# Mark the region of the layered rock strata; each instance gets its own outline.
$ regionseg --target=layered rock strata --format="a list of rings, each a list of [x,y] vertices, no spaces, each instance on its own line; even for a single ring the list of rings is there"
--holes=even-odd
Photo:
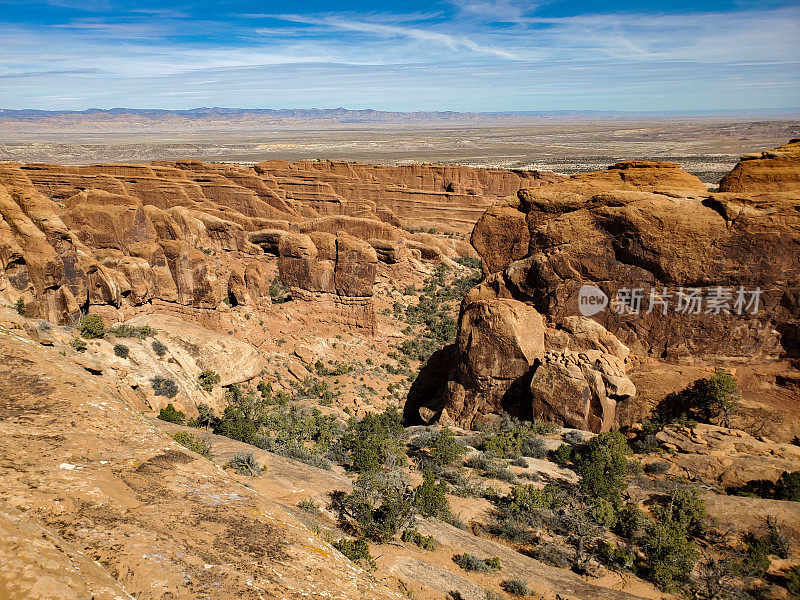
[[[575,427],[603,431],[616,426],[616,404],[633,398],[636,392],[626,373],[629,354],[669,361],[690,357],[759,357],[770,361],[800,352],[800,197],[787,190],[798,167],[789,165],[795,142],[759,157],[758,171],[765,174],[751,192],[709,192],[697,178],[680,170],[677,164],[640,161],[619,163],[604,171],[573,176],[562,182],[525,190],[492,206],[476,224],[471,241],[482,258],[486,280],[463,300],[454,360],[443,395],[421,412],[430,417],[441,414],[466,427],[477,419],[503,411],[526,418],[539,417]],[[720,187],[731,191],[733,181],[755,181],[755,176],[727,177]],[[744,161],[736,168],[743,173],[752,168]]]

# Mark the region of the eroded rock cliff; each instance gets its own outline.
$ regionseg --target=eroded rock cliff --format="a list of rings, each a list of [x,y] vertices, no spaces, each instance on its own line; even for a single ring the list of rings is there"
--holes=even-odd
[[[194,162],[167,162],[137,165],[96,165],[81,167],[9,163],[0,163],[0,297],[10,305],[21,301],[28,313],[59,323],[74,322],[83,311],[100,312],[117,321],[149,311],[154,303],[167,303],[197,314],[219,308],[221,302],[256,305],[269,302],[269,276],[262,257],[283,251],[280,274],[298,297],[338,307],[333,313],[343,324],[372,330],[374,322],[371,300],[375,261],[442,260],[475,255],[471,247],[452,232],[467,229],[496,197],[559,177],[534,173],[433,166],[388,167],[322,162],[287,163],[273,160],[251,168]],[[303,267],[296,259],[304,246],[321,256]],[[422,225],[440,227],[452,237],[408,231]],[[297,245],[298,235],[315,238]],[[280,241],[291,232],[291,242]]]
[[[519,191],[515,197],[501,200],[480,217],[471,240],[481,256],[486,280],[463,300],[454,363],[443,398],[429,405],[428,417],[438,411],[462,425],[471,425],[476,418],[504,411],[526,418],[539,417],[594,431],[605,431],[617,423],[616,404],[635,397],[635,388],[626,374],[630,355],[668,361],[725,357],[771,360],[798,355],[800,323],[800,199],[789,189],[800,168],[793,156],[796,141],[758,158],[758,178],[745,160],[723,182],[724,192],[710,193],[700,181],[674,164],[637,161],[616,164],[604,171],[573,176],[561,182]],[[535,353],[515,342],[522,337],[538,340]],[[732,181],[760,181],[746,185],[755,191],[733,191]]]

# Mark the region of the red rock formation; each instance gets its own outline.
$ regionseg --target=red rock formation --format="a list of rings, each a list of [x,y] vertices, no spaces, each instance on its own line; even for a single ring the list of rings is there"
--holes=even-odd
[[[399,262],[413,257],[436,260],[474,255],[472,249],[461,240],[401,230],[395,208],[408,224],[422,222],[456,230],[470,226],[495,197],[547,179],[542,174],[436,166],[394,167],[306,162],[292,164],[273,160],[251,168],[195,162],[165,162],[136,165],[117,164],[64,167],[55,165],[3,163],[0,167],[0,295],[11,304],[22,298],[29,312],[57,322],[72,321],[89,306],[109,306],[123,312],[157,301],[198,309],[215,309],[224,298],[236,304],[257,304],[267,301],[267,280],[259,255],[279,253],[283,236],[290,231],[313,236],[312,246],[323,255],[310,267],[280,269],[301,298],[320,300],[319,294],[331,295],[348,323],[375,327],[370,298],[376,256],[387,262]],[[282,256],[282,266],[307,257]],[[310,279],[298,281],[301,273]]]
[[[719,188],[720,192],[749,192],[796,191],[800,190],[800,139],[792,139],[789,143],[770,151],[742,156],[740,161],[731,172],[720,181]]]
[[[503,200],[491,208],[477,223],[471,237],[490,277],[468,296],[462,306],[456,361],[442,408],[460,424],[469,425],[476,415],[494,413],[501,408],[513,414],[538,416],[599,432],[613,426],[616,402],[633,396],[634,391],[625,373],[626,346],[635,354],[675,360],[683,356],[776,357],[800,353],[800,198],[786,191],[751,193],[708,193],[699,180],[670,163],[630,162],[615,165],[606,171],[573,176],[563,182],[520,191],[515,201]],[[516,362],[502,332],[511,325],[500,305],[489,305],[479,322],[469,316],[489,298],[514,298],[518,311],[531,310],[545,317],[548,332],[553,325],[565,339],[554,351],[553,335],[545,335],[545,350],[527,370],[520,368],[508,373],[483,373],[485,365],[501,363],[505,355],[510,369]],[[572,320],[578,318],[581,290],[587,284],[600,289],[612,302],[588,321],[604,333],[585,348],[573,348],[577,334]],[[782,190],[791,177],[782,174],[787,158],[783,146],[760,167]],[[483,340],[479,356],[463,349],[476,335]],[[483,335],[483,329],[499,320],[505,324],[494,336]],[[758,307],[746,304],[758,297]],[[642,301],[635,311],[638,293]]]

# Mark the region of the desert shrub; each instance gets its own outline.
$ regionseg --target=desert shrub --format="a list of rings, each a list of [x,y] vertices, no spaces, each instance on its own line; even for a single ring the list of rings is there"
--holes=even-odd
[[[520,446],[520,454],[525,457],[529,457],[539,459],[545,459],[547,456],[547,450],[545,442],[543,438],[538,436],[525,437]]]
[[[312,498],[307,498],[299,501],[297,505],[299,509],[309,514],[315,515],[320,513],[320,507],[318,503]]]
[[[610,566],[629,570],[633,568],[635,560],[635,553],[628,549],[623,548],[611,542],[605,541],[600,545],[599,554],[600,559],[605,563]]]
[[[779,478],[775,485],[775,498],[783,500],[800,501],[800,471],[783,472]]]
[[[192,418],[187,424],[192,427],[205,428],[213,428],[215,424],[218,420],[215,415],[213,410],[207,405],[203,403],[198,403],[196,407],[198,414],[197,418]]]
[[[287,302],[291,300],[290,289],[283,283],[277,274],[271,281],[269,287],[269,294],[273,304],[278,304]]]
[[[535,518],[533,513],[523,515],[506,510],[499,509],[492,515],[493,519],[491,526],[492,532],[502,538],[515,543],[522,544],[526,544],[531,541],[532,536],[528,529],[532,522]]]
[[[618,509],[617,514],[616,523],[614,529],[619,535],[630,540],[638,539],[644,532],[649,520],[645,513],[640,509],[636,503],[628,501]]]
[[[431,437],[430,444],[430,456],[436,463],[443,466],[452,464],[463,456],[467,449],[457,441],[453,433],[449,428],[445,427]]]
[[[800,565],[794,567],[788,572],[785,583],[785,586],[790,595],[796,597],[800,597]]]
[[[506,580],[501,583],[501,587],[508,593],[515,596],[524,596],[531,595],[532,592],[525,581],[518,579],[509,579],[511,580]]]
[[[688,533],[695,536],[700,535],[704,532],[706,526],[707,516],[705,503],[696,489],[677,489],[672,492],[668,505],[665,508],[667,514],[672,520],[683,523]]]
[[[179,390],[177,384],[173,379],[163,377],[158,375],[151,378],[151,385],[156,396],[163,396],[169,398],[173,398],[177,395]]]
[[[603,498],[597,498],[594,502],[590,509],[590,518],[596,523],[606,528],[612,528],[616,525],[617,517],[617,512],[615,506],[610,502]]]
[[[566,504],[565,492],[553,483],[549,483],[541,489],[533,484],[523,484],[515,485],[512,489],[508,501],[508,506],[512,512],[523,513],[532,512],[538,509],[556,510]]]
[[[504,466],[493,466],[485,473],[489,477],[494,478],[507,483],[513,483],[516,481],[516,477],[513,472]]]
[[[81,320],[79,328],[81,334],[84,338],[93,339],[101,338],[105,331],[105,326],[102,317],[98,315],[91,314],[86,316]]]
[[[666,462],[662,461],[655,461],[644,466],[644,472],[648,474],[656,475],[660,475],[665,473],[670,469],[670,464]]]
[[[342,440],[343,447],[350,453],[351,459],[350,469],[356,472],[367,472],[379,470],[383,468],[393,469],[400,466],[405,466],[407,459],[405,445],[403,440],[405,432],[402,423],[402,416],[394,406],[390,406],[384,413],[372,413],[364,416],[361,420],[351,419]]]
[[[695,544],[689,539],[686,522],[674,519],[672,514],[667,510],[654,510],[654,519],[649,522],[642,540],[642,549],[646,558],[645,568],[647,577],[660,588],[667,592],[675,592],[683,584],[688,582],[696,560],[697,552]]]
[[[551,460],[559,466],[564,467],[569,466],[573,458],[573,448],[568,444],[562,444],[552,453]]]
[[[198,378],[200,385],[202,389],[208,392],[212,391],[215,385],[219,383],[221,379],[219,374],[212,370],[206,370],[201,372]]]
[[[365,537],[382,543],[389,540],[407,525],[413,514],[413,495],[402,478],[395,473],[380,471],[360,473],[350,494],[338,491],[331,494],[331,508],[336,514],[341,524],[361,537]]]
[[[211,459],[211,453],[210,446],[205,442],[189,432],[184,431],[180,431],[172,434],[172,437],[175,441],[188,449],[199,454],[204,457]]]
[[[781,527],[776,520],[768,518],[761,532],[750,532],[743,538],[746,546],[744,556],[741,561],[741,571],[745,576],[762,578],[771,565],[770,554],[783,559],[788,558],[790,550],[788,538],[784,534]]]
[[[436,550],[436,543],[434,537],[429,535],[428,536],[422,535],[415,527],[404,530],[401,536],[402,541],[408,543],[413,543],[419,547],[426,550],[432,551]]]
[[[375,562],[370,553],[367,541],[363,538],[359,538],[353,540],[342,538],[331,545],[338,550],[352,562],[366,568],[371,569],[375,569]]]
[[[185,413],[176,409],[172,403],[168,403],[167,406],[162,408],[159,413],[158,419],[168,422],[179,424],[183,424],[185,420]]]
[[[494,557],[483,559],[468,553],[454,555],[452,559],[458,566],[467,571],[478,572],[488,572],[501,570],[502,566],[498,557]]]
[[[489,469],[492,464],[490,460],[482,453],[471,454],[464,462],[464,465],[469,468],[472,468],[481,471],[485,471]]]
[[[708,423],[718,423],[727,427],[731,427],[731,419],[740,409],[741,399],[738,383],[735,377],[726,371],[720,369],[711,378],[698,380],[684,390],[667,396],[657,408],[658,419],[666,424],[681,419],[698,421]]]
[[[80,338],[73,338],[71,341],[71,345],[75,350],[79,352],[83,352],[87,349],[87,345],[86,341]]]
[[[155,331],[149,325],[137,326],[126,324],[120,324],[106,331],[106,333],[119,337],[128,338],[137,338],[142,339],[154,335]]]
[[[261,473],[261,468],[251,450],[246,452],[238,452],[229,460],[229,466],[239,473],[244,475],[257,476]]]
[[[545,450],[544,441],[539,437],[544,433],[555,431],[555,426],[539,421],[521,421],[515,418],[505,417],[495,431],[489,431],[485,437],[482,448],[485,452],[501,458],[512,458],[522,455],[540,458],[544,456]]]
[[[163,357],[167,352],[167,348],[165,344],[158,340],[153,340],[151,346],[155,354],[159,357]]]
[[[577,469],[580,476],[580,490],[587,496],[593,498],[604,498],[615,504],[619,503],[620,495],[627,485],[627,480],[632,468],[632,463],[628,458],[632,453],[624,436],[618,432],[606,432],[596,436],[580,450],[577,462]]]
[[[26,310],[26,306],[23,298],[19,298],[12,306],[17,313],[18,314],[23,317],[31,317],[31,314]]]
[[[581,431],[577,430],[570,430],[564,434],[564,439],[566,443],[573,445],[582,445],[585,441],[585,436]]]
[[[125,359],[129,358],[129,346],[119,343],[114,345],[113,350],[115,356]]]
[[[520,456],[511,461],[511,465],[523,468],[527,468],[528,467],[528,463],[525,459],[524,457]]]
[[[432,470],[426,468],[423,472],[423,483],[415,488],[414,493],[413,504],[422,515],[426,517],[442,517],[450,514],[450,506],[446,495],[447,487],[445,483],[437,480]]]

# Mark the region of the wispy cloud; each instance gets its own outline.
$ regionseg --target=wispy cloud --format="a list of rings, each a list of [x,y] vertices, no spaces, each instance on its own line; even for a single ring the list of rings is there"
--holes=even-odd
[[[30,23],[19,19],[0,24],[0,107],[42,107],[84,99],[75,106],[166,105],[177,108],[198,104],[252,106],[356,106],[393,109],[536,110],[547,108],[708,108],[727,103],[729,108],[797,106],[800,90],[800,7],[672,14],[649,12],[556,14],[555,5],[511,0],[451,0],[412,12],[346,12],[311,14],[249,13],[232,15],[209,9],[193,15],[187,5],[117,11],[106,1],[89,10],[62,14],[62,18]]]
[[[300,15],[274,15],[275,18],[292,22],[302,23],[325,26],[340,30],[363,33],[383,37],[402,37],[425,43],[432,43],[449,49],[453,51],[466,50],[481,54],[487,54],[508,59],[516,58],[514,54],[501,48],[480,44],[467,37],[448,34],[415,27],[382,24],[380,23],[325,16],[317,17],[308,17]]]

